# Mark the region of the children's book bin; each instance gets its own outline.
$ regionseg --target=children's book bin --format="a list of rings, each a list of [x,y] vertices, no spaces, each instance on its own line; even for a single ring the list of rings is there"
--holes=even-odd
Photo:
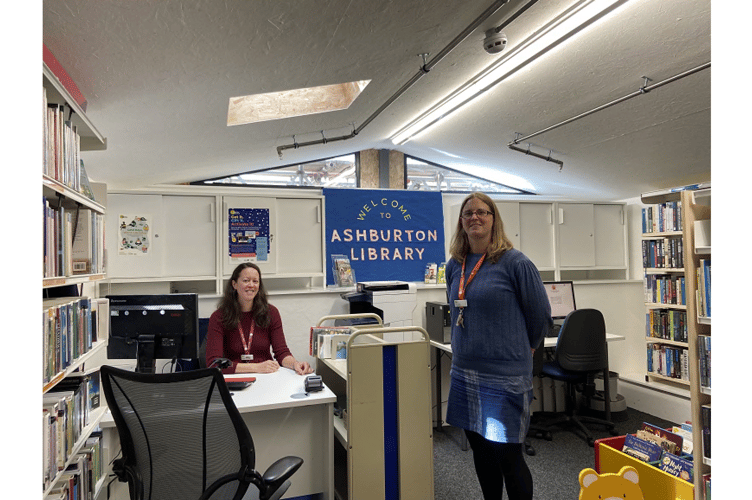
[[[618,473],[622,467],[628,465],[634,467],[639,475],[639,484],[645,500],[694,500],[694,484],[674,476],[648,463],[641,461],[622,452],[625,435],[595,440],[595,469],[599,474],[610,473]]]

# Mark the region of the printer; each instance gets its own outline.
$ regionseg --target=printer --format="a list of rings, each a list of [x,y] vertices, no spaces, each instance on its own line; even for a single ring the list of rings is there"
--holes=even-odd
[[[415,284],[401,281],[368,281],[356,283],[356,291],[341,294],[342,298],[349,301],[349,314],[374,313],[381,317],[385,327],[413,326],[413,313],[417,305],[417,288]],[[386,334],[385,338],[391,335],[397,340],[403,340],[402,335]]]

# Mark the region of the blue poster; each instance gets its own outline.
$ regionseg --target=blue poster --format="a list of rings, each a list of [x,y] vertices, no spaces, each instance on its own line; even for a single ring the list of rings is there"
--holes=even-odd
[[[426,265],[430,263],[437,264],[445,262],[443,207],[441,193],[399,190],[334,189],[324,188],[323,192],[326,203],[326,244],[327,260],[331,262],[331,256],[340,254],[349,258],[351,267],[357,281],[424,281]],[[327,284],[335,284],[331,266],[327,266]]]
[[[228,209],[229,243],[228,248],[230,258],[237,258],[243,261],[267,261],[269,250],[269,209],[233,208]]]

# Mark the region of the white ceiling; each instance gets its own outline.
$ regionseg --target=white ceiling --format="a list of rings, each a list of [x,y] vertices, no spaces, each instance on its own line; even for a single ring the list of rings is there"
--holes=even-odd
[[[655,83],[711,61],[710,0],[632,0],[606,19],[554,50],[416,140],[395,147],[388,139],[397,129],[470,78],[576,0],[541,0],[504,29],[509,39],[508,50],[492,57],[481,48],[485,30],[498,26],[527,0],[512,0],[488,18],[454,50],[361,131],[354,139],[286,150],[280,160],[276,147],[297,142],[347,134],[366,120],[421,68],[420,52],[433,57],[494,3],[490,0],[128,0],[44,0],[43,40],[88,99],[88,115],[108,141],[107,151],[86,153],[88,176],[113,188],[134,188],[153,184],[180,183],[324,158],[371,148],[396,149],[420,158],[538,193],[547,198],[614,200],[630,198],[647,191],[710,180],[710,68],[531,139],[531,150],[564,161],[564,167],[508,149],[517,132],[528,135],[638,90],[646,75]],[[372,81],[348,110],[231,127],[226,126],[229,97],[354,81]]]

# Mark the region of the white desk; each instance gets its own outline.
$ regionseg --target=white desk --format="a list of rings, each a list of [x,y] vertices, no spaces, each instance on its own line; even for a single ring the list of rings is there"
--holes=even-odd
[[[312,495],[323,492],[323,499],[334,500],[333,469],[333,405],[337,397],[326,387],[321,391],[304,395],[304,377],[286,368],[280,368],[275,374],[253,374],[257,379],[250,387],[233,393],[233,399],[252,436],[256,450],[256,469],[262,472],[275,461],[284,456],[292,455],[302,457],[304,462],[300,469],[291,477],[291,485],[284,498]],[[119,442],[112,417],[109,410],[100,423],[105,435],[105,441],[111,460],[119,451]],[[127,484],[115,481],[112,485],[110,498],[116,500],[129,498]],[[104,498],[106,493],[99,496]]]
[[[442,425],[442,405],[440,402],[442,398],[442,380],[441,357],[437,352],[436,361],[436,391],[438,403],[434,405],[436,409],[436,428],[440,429]],[[430,343],[432,347],[452,355],[452,348],[450,343],[445,344],[432,340]],[[546,337],[544,340],[544,348],[555,348],[559,337]],[[606,338],[607,342],[617,341],[626,339],[625,337],[620,335],[606,333]]]

